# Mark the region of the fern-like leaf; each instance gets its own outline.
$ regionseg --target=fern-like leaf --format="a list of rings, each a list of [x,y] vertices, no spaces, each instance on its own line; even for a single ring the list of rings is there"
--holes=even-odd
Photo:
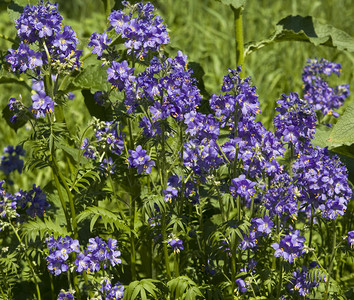
[[[81,193],[81,191],[87,189],[93,182],[101,180],[99,172],[96,171],[98,170],[91,169],[89,170],[81,170],[78,175],[76,179],[70,185],[70,190],[73,190],[78,193]]]
[[[22,234],[28,241],[32,240],[33,242],[38,237],[43,240],[44,235],[48,233],[48,234],[52,234],[56,238],[59,236],[64,236],[68,235],[66,228],[57,223],[53,222],[50,218],[46,218],[43,222],[41,219],[37,218],[37,219],[32,221],[32,220],[22,225]]]
[[[167,285],[173,298],[171,299],[185,299],[192,300],[204,298],[204,297],[197,285],[193,280],[186,276],[180,276],[178,277],[173,279],[168,282]]]
[[[91,219],[90,226],[91,233],[93,229],[98,220],[103,223],[107,231],[107,229],[109,224],[111,228],[113,231],[116,227],[117,230],[121,230],[126,232],[130,232],[130,228],[121,220],[118,218],[117,213],[112,212],[104,208],[95,206],[92,206],[87,208],[77,216],[77,223],[81,222],[86,219]]]

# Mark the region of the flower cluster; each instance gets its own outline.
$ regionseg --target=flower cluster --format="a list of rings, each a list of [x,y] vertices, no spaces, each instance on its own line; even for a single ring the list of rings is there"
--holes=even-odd
[[[124,89],[128,90],[131,89],[133,82],[135,79],[134,75],[133,77],[134,69],[129,67],[128,68],[128,63],[125,59],[124,61],[120,63],[115,61],[112,62],[112,66],[107,69],[108,76],[106,81],[110,82],[113,86],[115,86],[121,91]]]
[[[88,47],[93,47],[92,53],[97,55],[99,60],[103,54],[103,50],[105,49],[109,46],[112,41],[112,39],[111,38],[107,38],[107,33],[100,34],[96,32],[95,32],[91,35],[90,40],[89,44],[88,42]]]
[[[96,118],[95,123],[96,131],[95,136],[98,140],[96,148],[98,151],[102,152],[106,149],[119,156],[124,148],[123,134],[120,131],[119,124],[112,121],[98,121]]]
[[[7,61],[10,65],[13,72],[19,71],[17,72],[21,73],[24,72],[28,69],[33,70],[43,65],[42,54],[43,53],[38,53],[31,49],[30,49],[28,45],[21,42],[18,48],[19,49],[13,50],[15,49],[9,49],[10,54],[6,56]]]
[[[273,176],[278,170],[280,166],[274,158],[284,153],[282,145],[278,139],[272,132],[266,130],[261,123],[255,121],[255,116],[260,113],[258,97],[255,91],[255,87],[251,86],[251,82],[250,78],[242,79],[240,77],[241,68],[239,67],[235,70],[229,69],[229,74],[224,77],[221,90],[225,95],[212,95],[209,101],[211,109],[215,112],[215,116],[220,122],[220,127],[228,127],[230,131],[229,140],[224,143],[221,147],[226,162],[232,162],[241,158],[245,170],[251,178],[260,176],[265,169],[267,174]]]
[[[100,291],[103,295],[103,298],[99,298],[99,299],[104,300],[116,300],[123,299],[124,293],[124,286],[119,282],[112,286],[112,284],[110,280],[106,279],[102,282],[102,285],[100,289]]]
[[[292,233],[290,233],[283,238],[280,242],[281,243],[274,243],[273,242],[272,247],[276,250],[274,254],[275,257],[283,257],[283,259],[288,261],[292,264],[299,256],[303,254],[303,250],[305,238],[300,236],[299,237],[300,231],[301,230],[296,230]]]
[[[63,272],[66,272],[69,268],[69,264],[68,260],[69,258],[69,254],[73,252],[78,253],[80,252],[79,247],[79,241],[75,240],[68,236],[64,237],[60,237],[56,239],[52,236],[47,239],[47,246],[49,249],[49,253],[46,259],[48,264],[48,268],[49,272],[55,275],[59,275]]]
[[[64,290],[61,290],[59,294],[58,293],[58,297],[57,300],[73,300],[74,298],[74,294],[73,292],[69,292]]]
[[[339,85],[334,88],[330,86],[327,81],[323,79],[323,75],[329,76],[333,73],[340,77],[341,69],[341,64],[333,63],[321,58],[320,60],[316,59],[309,59],[308,61],[309,65],[306,66],[303,71],[302,78],[304,85],[303,91],[305,100],[312,105],[315,110],[321,111],[322,115],[332,115],[337,118],[339,114],[333,110],[342,106],[345,100],[349,95],[349,85]]]
[[[69,69],[75,66],[80,67],[79,58],[83,52],[76,50],[78,40],[75,33],[71,27],[67,26],[62,27],[62,17],[57,8],[57,4],[53,4],[46,2],[45,4],[31,5],[27,5],[20,16],[15,22],[16,24],[17,34],[21,41],[18,49],[9,49],[10,54],[6,56],[6,60],[10,64],[13,71],[24,72],[28,69],[35,70],[37,75],[39,74],[39,68],[44,64],[51,63],[56,60],[62,63],[66,63]],[[39,49],[38,53],[29,47],[36,44]]]
[[[136,57],[145,57],[149,51],[158,51],[162,45],[169,43],[169,37],[167,33],[166,26],[162,24],[163,20],[159,15],[155,17],[153,13],[155,7],[149,2],[144,5],[142,2],[132,5],[127,1],[123,1],[123,5],[127,8],[128,14],[121,10],[113,11],[109,17],[110,24],[121,37],[125,39],[125,46],[128,50],[128,53],[133,52]]]
[[[248,203],[255,193],[255,189],[254,188],[256,185],[256,183],[249,180],[250,179],[245,178],[247,177],[243,174],[238,177],[231,180],[231,184],[229,188],[231,193],[234,198],[238,196],[242,197],[245,199],[246,203]]]
[[[88,243],[90,243],[84,253],[80,252],[79,245],[79,241],[75,240],[68,236],[64,237],[60,237],[57,239],[50,237],[47,241],[47,246],[49,249],[49,254],[46,259],[48,263],[48,270],[53,274],[58,275],[69,270],[69,254],[73,252],[77,253],[75,263],[76,271],[80,273],[84,270],[87,270],[93,272],[100,270],[102,266],[106,268],[108,261],[113,266],[121,263],[120,255],[121,255],[120,251],[116,250],[117,240],[109,238],[107,243],[103,241],[100,237],[90,238]]]
[[[324,218],[331,219],[336,219],[339,215],[343,215],[349,201],[352,195],[352,190],[348,183],[348,175],[346,169],[337,156],[330,157],[328,150],[317,147],[308,154],[304,154],[300,153],[293,165],[294,178],[299,191],[299,200],[303,203],[304,209],[310,212],[312,206],[315,210],[320,209]]]
[[[12,219],[18,216],[17,211],[16,213],[17,201],[18,200],[16,195],[10,195],[12,194],[6,192],[4,187],[3,186],[5,182],[6,181],[2,180],[0,182],[0,232],[4,229],[6,225],[1,219],[3,219],[7,218]]]
[[[116,250],[117,244],[117,240],[109,238],[107,244],[101,237],[89,238],[89,244],[85,253],[79,252],[76,258],[75,263],[76,267],[76,271],[80,273],[84,270],[89,270],[87,271],[94,272],[100,270],[102,266],[105,270],[108,261],[113,266],[122,263],[120,258],[121,252]]]
[[[136,149],[137,150],[128,150],[130,156],[127,159],[130,168],[135,167],[137,168],[137,172],[138,174],[145,173],[151,173],[151,167],[156,165],[154,161],[150,159],[150,156],[146,154],[147,152],[146,150],[142,149],[142,145],[138,145]]]
[[[250,85],[251,81],[250,77],[243,79],[240,78],[241,67],[239,67],[235,70],[229,69],[229,75],[224,76],[223,83],[221,90],[225,95],[219,95],[213,94],[209,102],[211,109],[215,112],[215,116],[221,120],[221,127],[228,126],[232,128],[234,127],[234,122],[240,120],[241,117],[251,117],[260,113],[258,97],[255,91],[255,87]]]
[[[320,281],[322,281],[326,282],[326,278],[325,276],[321,276],[319,275],[319,271],[310,278],[309,277],[309,270],[304,266],[303,266],[301,272],[298,267],[292,274],[293,277],[288,285],[288,287],[292,293],[298,293],[300,296],[305,297],[309,295],[311,293],[312,289],[318,286]],[[318,264],[314,263],[316,264],[311,263],[309,267],[314,267]]]
[[[297,197],[299,194],[297,187],[292,183],[292,179],[288,173],[282,170],[274,176],[270,182],[270,188],[263,194],[262,202],[266,208],[269,212],[270,216],[276,215],[281,216],[285,216],[287,220],[288,216],[296,215],[298,211],[297,202]]]
[[[12,146],[8,146],[4,148],[4,154],[6,155],[1,156],[0,170],[4,172],[5,175],[9,175],[12,172],[16,170],[21,174],[24,163],[22,159],[19,157],[24,156],[25,156],[25,150],[19,145],[18,144],[15,148]]]
[[[43,216],[45,212],[50,206],[46,199],[46,194],[42,191],[40,187],[33,184],[33,186],[32,190],[28,191],[23,191],[20,189],[18,193],[14,194],[17,198],[18,204],[19,205],[21,209],[26,209],[26,213],[31,217],[33,218],[37,217],[41,217]]]
[[[277,101],[280,106],[275,109],[279,112],[274,119],[274,124],[276,128],[275,134],[279,139],[282,138],[283,142],[290,143],[295,146],[295,150],[299,151],[300,150],[309,147],[310,142],[314,137],[317,120],[313,108],[304,100],[300,99],[297,93],[292,93],[288,96],[283,93],[282,98]]]

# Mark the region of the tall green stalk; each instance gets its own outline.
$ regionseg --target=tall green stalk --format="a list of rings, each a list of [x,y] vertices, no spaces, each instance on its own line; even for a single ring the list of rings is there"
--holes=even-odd
[[[336,223],[334,219],[332,222],[333,229],[332,244],[332,250],[329,267],[328,270],[328,276],[325,289],[324,296],[324,300],[326,300],[328,299],[328,295],[329,283],[333,267],[334,261],[335,256],[337,247],[336,246],[336,237],[337,239],[336,232]]]
[[[240,66],[239,65],[243,66],[244,64],[244,47],[243,26],[243,20],[242,15],[243,7],[237,8],[237,9],[232,6],[231,6],[234,16],[235,33],[236,49],[236,66]],[[241,73],[240,77],[243,74]]]
[[[19,242],[20,246],[20,248],[24,250],[24,253],[26,258],[29,265],[30,270],[33,277],[34,282],[36,287],[37,297],[38,300],[41,300],[41,295],[37,278],[35,273],[33,264],[30,258],[27,253],[27,248],[23,243],[21,238],[18,233],[18,232],[12,223],[10,219],[9,218],[9,223]]]

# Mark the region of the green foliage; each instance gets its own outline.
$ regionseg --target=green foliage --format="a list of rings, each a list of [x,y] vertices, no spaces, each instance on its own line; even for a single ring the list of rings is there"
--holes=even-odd
[[[84,170],[80,169],[76,177],[73,182],[70,181],[68,182],[70,186],[70,190],[73,190],[78,193],[82,193],[82,190],[87,190],[93,183],[101,180],[100,174],[99,174],[97,170],[93,169],[86,169]]]
[[[39,217],[34,220],[30,220],[22,225],[22,233],[23,237],[30,241],[36,241],[37,237],[42,241],[46,235],[52,235],[56,238],[60,236],[65,236],[69,234],[65,226],[59,223],[57,219],[53,220],[48,217],[41,220]]]
[[[36,248],[49,235],[56,237],[69,235],[83,240],[97,233],[117,238],[123,263],[118,267],[89,274],[89,280],[100,282],[95,276],[111,275],[122,281],[126,288],[123,299],[234,299],[235,278],[251,282],[256,292],[266,294],[246,299],[272,299],[278,284],[280,262],[275,260],[271,244],[280,240],[282,232],[269,236],[258,263],[264,269],[252,277],[251,271],[240,271],[248,266],[240,265],[254,255],[252,250],[240,250],[240,243],[249,236],[251,218],[265,214],[265,208],[249,213],[249,208],[237,206],[237,201],[228,192],[229,180],[236,175],[226,163],[202,182],[190,169],[179,165],[183,139],[187,136],[176,120],[170,120],[161,126],[170,133],[166,139],[145,139],[138,124],[145,112],[138,110],[135,116],[129,116],[120,111],[125,95],[112,89],[107,80],[107,67],[84,49],[84,67],[62,78],[57,101],[65,113],[65,120],[58,115],[52,118],[36,120],[32,117],[31,121],[9,126],[15,130],[31,124],[33,132],[27,140],[20,132],[17,136],[6,125],[0,124],[4,145],[21,142],[27,149],[26,176],[18,176],[13,190],[33,184],[46,185],[47,200],[51,202],[53,210],[42,219],[36,218],[20,225],[22,237],[29,243],[31,258],[37,258],[35,270],[39,275],[41,288],[49,292],[48,274],[39,261],[44,251]],[[171,56],[181,48],[195,62],[188,64],[193,70],[203,97],[200,112],[211,113],[207,99],[217,90],[228,67],[234,68],[232,15],[229,8],[245,10],[245,37],[262,42],[248,44],[245,71],[254,77],[266,114],[260,119],[270,127],[274,113],[275,100],[282,91],[286,93],[299,85],[300,79],[294,79],[294,74],[300,74],[306,57],[323,56],[345,60],[344,69],[349,70],[354,60],[349,52],[354,52],[353,39],[340,28],[351,25],[335,26],[321,23],[317,17],[299,17],[298,13],[309,15],[302,10],[312,6],[318,17],[329,8],[317,1],[313,4],[298,0],[283,8],[283,2],[265,1],[227,0],[211,1],[166,0],[156,1],[169,27],[172,44],[166,47]],[[116,160],[117,173],[111,176],[92,167],[93,163],[83,157],[83,150],[78,149],[78,137],[72,137],[78,126],[87,122],[91,115],[103,121],[121,119],[124,126],[124,149],[120,158]],[[314,144],[353,158],[353,105],[349,103],[344,114],[332,128],[318,127]],[[96,30],[103,33],[106,24],[103,18],[94,17],[94,4],[79,0],[71,3],[62,1],[60,5],[68,7],[66,13],[73,18],[69,23],[77,26],[82,48],[86,47],[89,35]],[[0,259],[0,283],[8,284],[5,291],[11,295],[11,286],[36,281],[27,263],[20,274],[18,252],[10,252]],[[322,268],[315,268],[309,271],[308,279],[316,282],[330,277],[330,294],[333,299],[350,299],[351,271],[343,268],[335,274]],[[192,180],[201,196],[198,203],[191,203],[192,198],[179,194],[178,203],[166,202],[162,191],[169,175],[176,175],[182,179],[181,187],[185,187],[188,178]],[[149,176],[135,174],[133,169],[127,169],[124,160],[128,155],[128,149],[141,145],[150,147],[148,153],[158,164]],[[3,64],[0,73],[0,83],[4,89],[2,101],[4,119],[11,116],[6,103],[14,91],[6,90],[7,84],[16,85],[16,93],[23,92],[25,102],[30,103],[30,81],[8,72]],[[326,224],[318,224],[312,241],[322,241],[322,246],[318,260],[326,267],[333,261],[338,267],[341,258],[330,258],[326,251],[334,246],[329,242],[330,232]],[[96,104],[93,95],[98,89],[109,92],[111,99],[117,100],[117,106],[107,108]],[[8,6],[9,17],[13,20],[18,17],[23,5],[37,1],[16,0]],[[78,282],[77,273],[73,272],[75,288],[84,295],[87,277]],[[59,286],[67,286],[71,279],[62,274],[53,284],[53,290],[57,291]],[[168,244],[172,238],[183,238],[184,250],[177,251]],[[119,38],[113,42],[122,55],[117,60],[129,59]],[[223,128],[219,137],[219,146],[229,140],[230,130]],[[75,91],[77,97],[73,103],[61,100],[68,91]],[[1,235],[0,243],[14,246],[17,242],[13,237],[5,238]],[[75,13],[90,14],[91,18],[82,23]],[[263,40],[273,29],[272,21],[280,19],[271,38]],[[269,189],[265,178],[258,178],[261,189]],[[315,298],[321,298],[325,289],[321,287]],[[134,62],[136,70],[143,70],[145,61],[139,66]],[[292,277],[288,274],[284,280],[284,286]],[[112,1],[104,1],[107,11]],[[273,47],[276,42],[285,42],[277,48]],[[342,259],[342,266],[353,266]],[[332,49],[319,50],[321,44]],[[293,224],[295,220],[287,220],[285,225]],[[255,57],[253,52],[264,47]],[[333,9],[333,16],[342,16]],[[4,38],[6,44],[15,41]],[[338,273],[347,275],[340,280]],[[130,121],[134,132],[129,132]],[[352,78],[347,74],[343,81]],[[292,41],[306,42],[298,45]],[[121,1],[116,1],[116,9]],[[155,223],[149,223],[155,217]]]
[[[90,231],[92,232],[94,228],[96,223],[99,221],[99,223],[103,223],[104,226],[106,230],[108,229],[108,225],[110,226],[112,231],[117,230],[121,230],[124,232],[129,233],[130,231],[129,227],[124,224],[124,221],[119,218],[117,213],[116,212],[114,213],[102,207],[93,206],[87,208],[83,211],[77,216],[78,220],[78,224],[79,223],[86,219],[90,219]]]
[[[334,27],[331,25],[322,23],[318,20],[310,16],[305,17],[299,16],[288,16],[282,19],[277,23],[276,30],[269,39],[261,41],[257,43],[249,45],[245,51],[245,56],[265,46],[275,42],[294,41],[298,41],[311,43],[317,46],[322,45],[339,49],[340,50],[346,50],[350,52],[354,52],[354,38],[347,33]]]
[[[150,279],[143,279],[139,281],[134,281],[129,284],[124,294],[124,300],[128,300],[139,299],[143,300],[150,299],[166,299],[166,288],[162,282],[158,280]]]
[[[181,300],[183,299],[188,300],[203,299],[204,297],[197,285],[196,283],[187,276],[180,276],[178,277],[173,279],[167,283],[167,285],[170,291],[172,300]]]

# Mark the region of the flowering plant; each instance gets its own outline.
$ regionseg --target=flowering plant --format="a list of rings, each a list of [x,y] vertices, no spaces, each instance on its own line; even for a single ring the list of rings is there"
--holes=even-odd
[[[0,264],[1,298],[18,299],[19,288],[26,283],[31,292],[27,299],[201,299],[309,299],[315,297],[338,299],[337,295],[350,295],[353,285],[350,278],[345,282],[339,280],[348,274],[349,263],[342,254],[353,255],[354,236],[350,219],[352,191],[348,170],[338,154],[345,143],[333,146],[328,138],[319,140],[317,134],[329,134],[319,125],[339,131],[342,122],[332,125],[330,116],[339,117],[338,110],[349,95],[349,85],[331,86],[327,77],[333,74],[340,76],[341,65],[322,59],[310,59],[302,72],[303,91],[284,94],[278,99],[273,132],[257,119],[261,116],[259,99],[250,77],[244,75],[244,56],[258,47],[244,49],[237,39],[237,67],[224,76],[220,92],[203,98],[201,78],[197,80],[185,54],[179,50],[173,55],[164,50],[170,41],[167,28],[151,3],[122,2],[122,9],[110,11],[106,32],[93,32],[85,50],[79,50],[79,40],[71,27],[64,25],[57,4],[41,1],[35,5],[27,5],[15,21],[18,43],[9,49],[5,59],[11,71],[31,80],[31,98],[11,97],[7,106],[10,127],[17,129],[16,124],[29,124],[31,132],[18,146],[5,147],[0,166],[5,179],[0,182]],[[70,126],[67,111],[79,89],[91,115],[87,123]],[[33,185],[29,192],[15,189],[11,177],[15,171],[23,176],[42,170],[51,174]],[[241,21],[243,4],[231,3],[236,20]],[[8,277],[19,278],[19,282],[8,281]]]

